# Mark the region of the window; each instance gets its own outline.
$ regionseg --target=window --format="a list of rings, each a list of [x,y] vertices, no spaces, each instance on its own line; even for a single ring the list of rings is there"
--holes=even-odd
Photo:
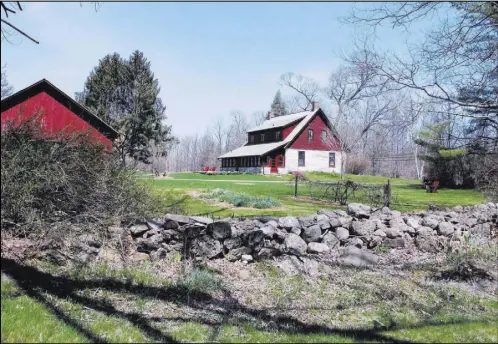
[[[279,161],[278,166],[280,167],[284,167],[284,156],[280,156],[279,159]]]
[[[271,159],[271,167],[274,168],[276,167],[276,161],[275,160],[277,159]]]
[[[335,152],[329,152],[329,167],[335,167]]]
[[[280,131],[276,131],[275,134],[275,138],[278,142],[279,139],[280,141],[281,133]]]
[[[253,135],[249,135],[249,139],[250,143],[254,143],[255,136]]]
[[[303,151],[299,151],[298,154],[298,166],[305,166],[305,152]]]
[[[256,158],[256,162],[257,166],[260,166],[260,157],[259,156]]]
[[[313,141],[313,129],[309,129],[308,132],[308,141],[311,142]]]
[[[263,132],[261,135],[261,142],[264,142],[265,140],[265,135]]]
[[[325,143],[326,142],[327,134],[325,130],[324,129],[321,133],[321,137],[322,143]]]
[[[242,158],[242,167],[246,167],[246,158]]]

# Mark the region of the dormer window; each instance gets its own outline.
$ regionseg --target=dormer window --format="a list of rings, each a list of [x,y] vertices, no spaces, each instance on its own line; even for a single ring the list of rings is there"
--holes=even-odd
[[[250,143],[254,143],[255,139],[254,135],[250,134],[252,135],[249,135],[249,139]]]

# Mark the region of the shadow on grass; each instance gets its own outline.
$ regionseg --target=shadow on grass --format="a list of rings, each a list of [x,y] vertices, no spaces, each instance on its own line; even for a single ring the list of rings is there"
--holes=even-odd
[[[268,331],[267,327],[257,323],[271,324],[272,330],[291,335],[333,335],[360,341],[388,342],[397,343],[410,343],[410,341],[397,339],[381,333],[386,329],[365,328],[361,329],[342,329],[313,324],[308,324],[289,316],[275,315],[268,309],[254,309],[240,304],[226,289],[222,298],[215,298],[208,294],[201,292],[189,295],[186,289],[175,287],[159,287],[133,284],[114,279],[76,279],[58,276],[43,272],[33,267],[22,265],[12,260],[1,258],[1,271],[15,280],[19,288],[29,296],[39,301],[54,313],[57,318],[72,327],[89,340],[93,342],[106,342],[106,340],[90,330],[52,303],[44,294],[48,294],[94,310],[109,316],[126,320],[138,328],[148,338],[157,341],[174,343],[178,342],[172,335],[154,326],[154,322],[171,321],[183,323],[195,322],[209,326],[211,330],[209,341],[217,340],[222,326],[228,324],[234,325],[244,323],[253,325],[255,329],[262,331]],[[187,306],[196,310],[208,312],[222,318],[219,321],[210,317],[198,316],[184,317],[148,317],[138,313],[118,310],[110,302],[94,297],[81,296],[78,291],[97,288],[117,293],[122,292],[131,294],[137,297],[147,297],[173,303],[182,306]],[[444,323],[428,321],[408,328],[417,328],[430,325],[447,325]],[[218,306],[214,311],[212,305]]]

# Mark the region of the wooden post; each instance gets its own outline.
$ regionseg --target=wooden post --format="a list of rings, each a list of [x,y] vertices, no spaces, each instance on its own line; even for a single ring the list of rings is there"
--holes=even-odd
[[[295,181],[295,185],[294,196],[297,197],[298,189],[298,176],[296,172]]]
[[[384,185],[384,206],[389,208],[390,207],[391,193],[390,181],[389,178],[386,185]]]

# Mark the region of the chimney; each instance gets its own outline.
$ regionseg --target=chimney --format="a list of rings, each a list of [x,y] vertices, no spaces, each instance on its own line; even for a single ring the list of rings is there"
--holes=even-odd
[[[312,107],[311,111],[316,111],[319,107],[320,109],[320,103],[317,101],[312,101]]]
[[[272,111],[268,111],[267,118],[269,120],[275,117],[274,113]]]

